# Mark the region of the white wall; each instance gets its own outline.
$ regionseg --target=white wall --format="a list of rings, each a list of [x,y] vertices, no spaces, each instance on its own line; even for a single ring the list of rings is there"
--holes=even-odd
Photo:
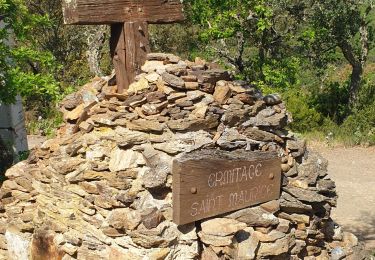
[[[4,141],[8,144],[12,146],[15,156],[15,161],[17,161],[17,156],[19,152],[28,151],[27,136],[25,125],[25,121],[22,103],[21,97],[17,95],[15,103],[11,105],[7,105],[0,103],[0,135]],[[4,28],[4,23],[0,20],[0,28]],[[6,44],[12,45],[11,41]]]

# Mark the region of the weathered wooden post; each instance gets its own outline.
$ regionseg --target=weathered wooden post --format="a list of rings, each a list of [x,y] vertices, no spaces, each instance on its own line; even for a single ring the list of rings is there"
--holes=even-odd
[[[134,81],[135,76],[146,59],[147,52],[149,52],[148,27],[148,23],[158,24],[178,22],[184,19],[180,0],[108,0],[101,1],[92,0],[63,0],[64,23],[69,24],[111,24],[111,38],[110,42],[111,54],[116,73],[118,92],[121,93]]]

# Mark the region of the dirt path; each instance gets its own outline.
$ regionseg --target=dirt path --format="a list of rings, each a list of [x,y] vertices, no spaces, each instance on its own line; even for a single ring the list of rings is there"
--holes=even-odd
[[[329,173],[331,177],[336,183],[339,198],[337,207],[333,212],[333,219],[338,223],[343,226],[344,230],[352,232],[358,236],[360,240],[365,242],[367,250],[375,251],[375,147],[365,148],[358,147],[352,148],[345,148],[341,147],[329,148],[322,145],[312,145],[313,149],[319,151],[325,158],[329,160]]]

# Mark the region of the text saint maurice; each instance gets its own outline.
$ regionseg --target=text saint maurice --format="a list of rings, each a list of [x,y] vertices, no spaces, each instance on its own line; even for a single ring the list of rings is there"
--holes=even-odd
[[[237,192],[231,192],[228,197],[221,195],[207,195],[207,197],[201,201],[194,202],[191,206],[191,216],[206,214],[212,211],[219,209],[223,204],[230,208],[234,208],[260,199],[270,194],[272,188],[275,184],[268,184],[266,185],[261,185],[253,187],[249,187],[249,189],[236,191]],[[248,182],[255,178],[259,178],[262,174],[261,168],[263,167],[262,162],[257,164],[251,164],[223,171],[218,171],[209,175],[207,182],[209,188],[221,187],[227,185]]]

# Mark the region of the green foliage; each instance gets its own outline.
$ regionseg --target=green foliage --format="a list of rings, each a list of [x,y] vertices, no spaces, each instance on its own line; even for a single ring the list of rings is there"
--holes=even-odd
[[[292,89],[285,93],[284,93],[283,97],[287,104],[287,108],[291,113],[293,118],[293,122],[291,123],[290,128],[295,131],[302,133],[308,132],[319,129],[324,121],[324,117],[310,105],[310,98],[308,94],[304,93],[297,89]]]
[[[0,29],[0,68],[2,72],[0,82],[1,86],[0,101],[7,103],[13,102],[14,98],[17,93],[21,94],[25,97],[33,96],[37,95],[41,99],[56,101],[58,97],[59,86],[53,75],[57,67],[52,55],[48,52],[38,49],[38,43],[30,32],[33,27],[44,26],[48,24],[48,17],[39,15],[30,14],[22,0],[4,0],[0,2],[0,13],[5,15],[4,20],[5,24],[4,28]]]
[[[270,94],[276,92],[284,92],[292,89],[298,82],[297,74],[299,67],[300,63],[298,58],[293,57],[291,58],[286,58],[280,61],[276,60],[271,60],[264,64],[263,69],[263,76],[264,74],[263,80],[253,81],[265,94]]]
[[[198,56],[202,57],[206,57],[205,47],[200,43],[198,37],[200,33],[199,27],[192,24],[187,20],[183,23],[179,24],[172,24],[162,25],[158,24],[149,26],[150,40],[151,46],[153,51],[169,53],[173,53],[183,58],[188,59],[193,59]]]
[[[62,125],[63,121],[62,114],[55,108],[48,108],[48,111],[43,111],[44,117],[39,117],[38,119],[34,120],[30,120],[27,122],[27,126],[26,126],[30,134],[41,135],[46,136],[50,138],[54,136],[55,134],[56,129],[57,129]]]
[[[337,82],[328,82],[327,84],[319,88],[312,89],[312,94],[309,103],[312,104],[317,111],[336,122],[339,124],[341,124],[345,118],[349,115],[350,111],[348,104],[349,94],[348,83],[340,84]]]
[[[276,1],[267,1],[259,0],[243,1],[239,0],[221,1],[191,0],[187,2],[187,9],[193,22],[200,26],[199,35],[200,39],[206,46],[213,59],[219,58],[236,69],[240,77],[258,84],[263,88],[269,87],[286,88],[295,83],[295,74],[298,58],[290,52],[289,42],[293,38],[292,33],[297,31],[300,12],[299,4],[292,0]]]

